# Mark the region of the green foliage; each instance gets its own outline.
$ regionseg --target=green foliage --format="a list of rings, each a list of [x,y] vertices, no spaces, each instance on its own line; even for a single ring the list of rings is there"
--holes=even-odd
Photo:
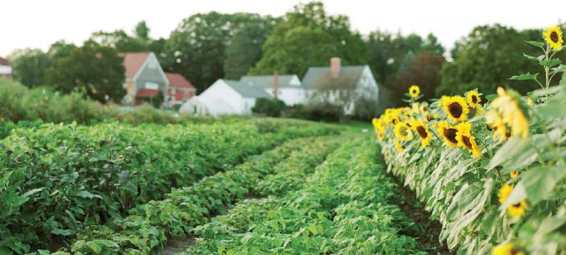
[[[47,87],[41,87],[30,89],[12,81],[0,79],[0,121],[11,121],[15,122],[28,121],[39,121],[55,123],[70,123],[75,122],[81,124],[92,124],[110,120],[117,120],[124,122],[133,124],[156,123],[164,124],[171,123],[177,123],[189,121],[187,117],[175,115],[174,113],[161,111],[149,106],[136,107],[135,109],[127,110],[112,105],[104,106],[96,102],[86,99],[83,94],[76,92],[64,95],[59,92]]]
[[[562,254],[566,249],[564,229],[566,211],[565,200],[566,175],[563,170],[565,164],[564,149],[566,138],[565,118],[562,111],[566,106],[566,85],[552,89],[535,91],[531,96],[538,104],[527,107],[522,98],[516,97],[528,117],[529,136],[525,138],[513,137],[502,143],[493,137],[493,132],[486,127],[483,116],[476,117],[470,120],[473,130],[473,135],[481,150],[481,157],[474,159],[465,151],[444,146],[438,136],[434,136],[431,146],[422,149],[418,138],[404,144],[405,152],[399,152],[391,140],[384,141],[382,151],[389,165],[388,170],[403,179],[404,183],[416,192],[417,196],[443,225],[441,239],[446,241],[449,249],[458,250],[458,254],[488,254],[491,248],[502,243],[511,242],[516,248],[528,254]],[[508,215],[507,208],[523,200],[527,202],[526,213],[517,219]],[[513,186],[512,192],[502,205],[498,200],[498,192],[505,183]],[[514,178],[509,175],[514,170],[518,172],[518,177]],[[431,112],[437,112],[435,103]],[[433,128],[435,122],[431,122],[429,128]]]
[[[257,98],[254,107],[252,108],[252,112],[257,114],[261,114],[266,116],[275,117],[280,117],[283,112],[286,108],[286,106],[284,102],[278,99],[264,98]]]
[[[326,148],[320,148],[305,155],[291,155],[277,175],[271,175],[259,182],[258,193],[274,195],[260,200],[248,200],[239,204],[225,215],[213,219],[210,223],[197,227],[194,231],[199,241],[187,249],[184,254],[371,254],[425,254],[417,249],[415,239],[399,234],[402,226],[398,223],[406,219],[397,207],[390,205],[396,188],[388,178],[384,176],[383,168],[374,161],[373,144],[355,139],[342,145],[339,149],[329,155],[324,162],[313,169],[308,167],[321,161],[320,156],[328,152],[320,153]],[[339,137],[341,142],[352,137]]]
[[[511,80],[507,79],[519,73],[538,72],[537,65],[516,52],[526,52],[527,57],[535,54],[534,48],[528,44],[523,42],[534,40],[540,41],[542,34],[541,30],[528,30],[518,31],[512,28],[496,24],[476,27],[470,32],[468,36],[457,43],[452,54],[454,60],[444,65],[442,72],[442,85],[437,88],[437,96],[443,95],[460,94],[466,91],[476,88],[483,94],[494,94],[497,86],[506,85],[516,90],[522,94],[537,88],[536,82],[528,81],[527,76],[517,77]],[[561,59],[566,59],[566,52],[557,56]],[[552,80],[552,84],[558,84],[559,76]]]
[[[9,58],[10,58],[13,71],[14,78],[23,84],[29,87],[32,87],[46,84],[46,71],[51,62],[51,61],[47,54],[38,49],[28,49],[24,50],[19,50],[11,54]]]
[[[302,77],[309,67],[326,65],[331,57],[340,56],[345,64],[362,64],[366,62],[366,49],[360,34],[351,31],[349,21],[346,16],[327,16],[322,2],[312,2],[307,4],[296,6],[294,11],[286,14],[283,20],[274,29],[263,46],[263,57],[250,72],[254,74],[270,74],[274,72],[285,73],[293,73]]]
[[[125,78],[125,72],[122,59],[115,49],[103,46],[91,41],[85,43],[84,47],[73,49],[70,55],[56,60],[53,65],[49,68],[48,75],[48,80],[50,84],[55,84],[56,88],[66,93],[77,90],[84,90],[89,97],[101,102],[106,102],[110,100],[118,103],[126,93],[122,86]]]
[[[263,54],[262,50],[262,46],[278,20],[268,16],[253,22],[247,22],[241,25],[239,29],[234,34],[228,47],[227,45],[224,62],[224,71],[226,79],[230,79],[239,80],[242,76],[246,75],[251,68],[260,60]]]
[[[78,233],[80,238],[72,248],[83,251],[87,249],[96,254],[106,254],[105,250],[123,246],[126,239],[117,246],[107,240],[115,234],[98,238],[91,238],[108,232],[113,227],[125,228],[124,234],[133,231],[140,238],[147,238],[144,244],[129,238],[133,245],[145,251],[151,250],[164,240],[164,232],[178,234],[186,232],[187,228],[179,224],[186,221],[200,223],[207,213],[224,208],[224,202],[235,196],[224,191],[236,190],[241,198],[244,180],[247,186],[254,185],[255,171],[248,176],[242,173],[244,168],[207,178],[192,188],[185,188],[203,178],[228,169],[245,158],[270,148],[287,140],[297,137],[322,135],[336,132],[334,128],[297,121],[282,121],[270,120],[281,126],[274,132],[260,133],[254,121],[237,121],[226,124],[204,124],[187,127],[183,125],[147,125],[135,127],[117,124],[106,124],[87,127],[72,125],[45,125],[32,129],[16,129],[0,143],[0,147],[4,148],[0,156],[0,179],[3,183],[0,204],[0,235],[5,241],[0,243],[0,248],[9,249],[18,254],[28,252],[32,249],[55,247],[75,238]],[[271,152],[271,157],[259,158],[248,165],[275,158],[284,157],[285,153]],[[180,201],[193,201],[187,210],[170,211],[181,205]],[[261,170],[272,163],[262,163],[253,169]],[[114,238],[126,238],[128,235],[118,235]],[[21,251],[14,247],[24,247]]]
[[[150,254],[160,247],[171,236],[183,236],[189,233],[191,227],[204,223],[210,215],[222,213],[227,206],[245,197],[255,184],[258,179],[274,172],[279,164],[289,155],[305,149],[313,139],[303,140],[289,142],[273,150],[264,153],[260,156],[252,158],[244,163],[237,166],[230,170],[207,177],[194,185],[174,190],[166,195],[165,199],[158,201],[152,201],[133,209],[127,218],[115,220],[116,228],[102,226],[90,230],[80,236],[71,247],[72,252],[81,252],[85,254],[101,254],[88,245],[93,241],[104,240],[113,245],[109,251],[116,253],[124,253],[133,252],[137,254]]]
[[[444,53],[444,49],[439,43],[437,38],[431,33],[424,39],[415,34],[404,36],[400,34],[393,34],[379,30],[370,33],[369,37],[366,42],[368,50],[368,63],[374,74],[378,83],[391,89],[398,93],[399,90],[406,91],[406,87],[398,88],[399,82],[406,82],[403,79],[399,80],[399,73],[403,71],[408,72],[408,69],[415,68],[419,68],[420,61],[416,61],[415,66],[410,67],[413,59],[420,59],[414,56],[425,53],[431,56],[440,56]],[[421,82],[420,85],[430,86]],[[408,84],[401,84],[407,87]],[[436,64],[436,60],[431,62]]]
[[[159,57],[164,69],[180,73],[189,78],[199,91],[203,91],[218,79],[225,76],[225,63],[227,48],[231,44],[235,34],[239,34],[238,31],[244,30],[239,36],[245,37],[252,36],[265,37],[264,33],[269,33],[268,28],[273,21],[271,17],[266,17],[255,14],[240,13],[232,14],[223,14],[216,12],[196,14],[184,19],[172,33],[166,44],[165,57]],[[230,60],[229,64],[231,72],[240,73],[234,65],[250,63],[245,60],[240,61],[232,54],[241,54],[240,50],[249,53],[251,45],[248,38],[237,37],[235,48],[230,51]]]

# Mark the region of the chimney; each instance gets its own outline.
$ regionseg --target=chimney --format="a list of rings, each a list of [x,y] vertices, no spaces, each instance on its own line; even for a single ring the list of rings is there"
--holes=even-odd
[[[278,72],[274,72],[272,80],[272,93],[275,99],[278,99],[279,85],[279,77]]]
[[[333,78],[337,78],[339,76],[341,69],[341,59],[338,57],[334,57],[330,59],[330,66],[331,74]]]

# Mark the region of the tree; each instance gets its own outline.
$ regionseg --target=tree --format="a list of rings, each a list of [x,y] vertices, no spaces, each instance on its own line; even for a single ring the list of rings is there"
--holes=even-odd
[[[336,56],[341,57],[344,64],[364,64],[367,60],[366,47],[359,33],[351,31],[349,21],[346,16],[328,16],[324,9],[324,5],[320,2],[312,2],[305,5],[297,5],[293,11],[286,14],[283,21],[279,23],[263,45],[263,55],[256,67],[250,71],[254,74],[270,74],[276,71],[283,73],[294,73],[302,76],[310,66],[327,65],[330,57]]]
[[[139,21],[133,30],[133,36],[128,35],[124,30],[116,30],[112,32],[99,31],[92,34],[89,40],[97,43],[103,46],[115,48],[119,52],[142,52],[149,51],[151,46],[154,41],[149,35],[150,29],[147,25],[145,21]],[[157,54],[161,52],[157,52]]]
[[[230,79],[240,79],[242,75],[246,75],[249,71],[261,58],[263,53],[261,48],[268,36],[271,32],[277,20],[269,17],[258,19],[258,22],[250,22],[243,24],[234,35],[226,50],[225,55],[224,66],[225,78]]]
[[[150,35],[149,37],[150,29],[147,25],[145,21],[141,21],[137,23],[134,29],[134,33],[135,37],[136,38],[142,41],[150,41]]]
[[[327,65],[328,61],[331,57],[337,56],[338,52],[334,41],[331,35],[319,28],[299,26],[286,32],[284,39],[280,40],[276,37],[270,37],[264,46],[265,54],[255,68],[250,72],[253,74],[271,74],[275,72],[282,73],[298,74],[299,76],[303,76],[309,67]]]
[[[535,89],[537,85],[531,82],[508,80],[511,76],[523,73],[540,71],[536,65],[524,57],[523,53],[534,55],[534,49],[526,44],[526,40],[541,40],[541,30],[526,30],[521,32],[509,27],[496,24],[476,27],[470,32],[468,36],[460,40],[453,51],[453,61],[446,64],[442,71],[442,84],[437,90],[437,95],[452,94],[461,94],[468,90],[476,88],[482,93],[487,94],[495,93],[497,86],[507,85],[522,93]]]
[[[196,14],[183,20],[176,30],[171,35],[165,46],[165,54],[160,59],[162,65],[166,70],[180,73],[189,78],[198,90],[202,91],[212,84],[216,80],[225,76],[224,66],[226,55],[226,49],[230,44],[234,35],[246,24],[255,23],[265,18],[256,14],[239,13],[233,14],[223,14],[214,12],[203,14]]]
[[[22,50],[18,50],[12,53],[9,58],[11,61],[12,67],[14,71],[14,78],[23,84],[29,87],[33,87],[46,84],[46,70],[51,65],[51,61],[48,55],[44,52],[39,49],[26,49]]]
[[[407,67],[400,70],[396,77],[394,87],[400,88],[394,92],[397,92],[397,98],[402,98],[402,95],[408,91],[410,85],[416,84],[420,86],[421,92],[425,99],[432,98],[435,94],[436,87],[439,86],[441,79],[440,72],[441,74],[442,67],[445,62],[445,58],[437,53],[425,51],[416,54],[408,59]]]
[[[369,58],[368,62],[379,84],[394,90],[401,90],[405,88],[398,88],[398,83],[399,79],[398,75],[400,71],[409,68],[412,59],[421,52],[428,52],[437,55],[443,55],[444,49],[439,43],[437,38],[432,34],[428,34],[425,39],[416,34],[410,34],[406,36],[399,33],[395,34],[377,30],[378,31],[371,32],[366,42],[368,50],[368,54]]]
[[[110,99],[118,103],[126,93],[122,86],[124,82],[124,68],[122,64],[122,59],[115,49],[105,46],[100,45],[92,41],[87,41],[82,47],[73,49],[68,56],[57,59],[48,70],[47,75],[47,80],[59,90],[66,93],[76,90],[84,90],[88,96],[101,102],[106,102]]]

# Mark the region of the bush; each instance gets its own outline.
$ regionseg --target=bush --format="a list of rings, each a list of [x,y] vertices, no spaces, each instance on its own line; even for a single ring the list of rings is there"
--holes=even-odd
[[[337,122],[343,119],[344,115],[342,107],[334,105],[327,103],[317,103],[319,104],[303,105],[297,105],[290,107],[285,111],[284,116],[290,118],[294,118],[310,120],[316,121],[333,122]]]
[[[0,120],[17,122],[24,121],[39,121],[55,123],[69,123],[76,122],[80,124],[93,124],[102,122],[106,120],[118,120],[133,124],[152,123],[165,124],[182,122],[187,120],[187,117],[182,117],[173,112],[169,112],[156,109],[148,105],[134,108],[130,110],[125,110],[119,106],[111,105],[105,106],[97,102],[87,99],[83,93],[78,92],[74,92],[64,95],[56,91],[49,87],[40,87],[29,89],[18,83],[12,81],[0,79]]]
[[[282,113],[286,108],[286,104],[282,101],[278,99],[262,98],[258,98],[252,110],[253,113],[260,114],[272,117],[280,117]]]

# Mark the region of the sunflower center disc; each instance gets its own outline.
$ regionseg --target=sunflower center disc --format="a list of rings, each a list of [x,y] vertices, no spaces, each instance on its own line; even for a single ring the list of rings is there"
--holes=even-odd
[[[453,117],[458,118],[462,115],[463,110],[461,105],[458,103],[452,103],[450,104],[449,105],[449,111]]]
[[[559,40],[557,32],[553,31],[550,35],[550,39],[555,43],[558,43]]]
[[[416,129],[421,138],[427,138],[428,135],[424,127],[422,126],[418,126]]]
[[[458,129],[450,128],[446,128],[444,131],[444,135],[448,141],[449,140],[452,143],[456,144],[457,142],[456,138],[457,130]]]

